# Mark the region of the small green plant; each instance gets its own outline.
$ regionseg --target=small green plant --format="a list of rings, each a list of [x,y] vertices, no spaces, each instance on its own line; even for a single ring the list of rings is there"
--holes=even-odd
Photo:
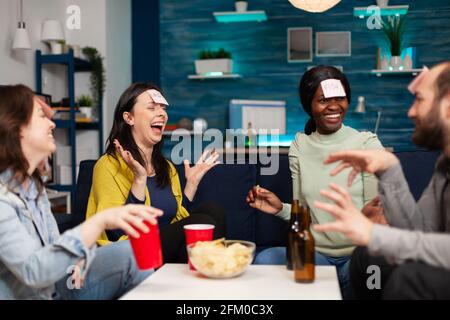
[[[402,38],[404,30],[404,24],[405,20],[404,16],[401,17],[397,16],[389,17],[387,22],[381,19],[382,28],[390,44],[390,48],[392,56],[400,56],[401,54],[403,44],[403,40]]]
[[[105,88],[106,77],[105,76],[105,70],[103,64],[103,58],[100,54],[96,48],[90,47],[86,47],[82,49],[83,54],[85,55],[92,65],[92,70],[90,78],[91,86],[91,93],[94,101],[97,106],[101,107],[99,105],[100,99],[103,95]]]
[[[91,97],[92,96],[86,95],[83,95],[79,96],[77,100],[78,100],[78,105],[81,107],[91,107],[93,105],[93,101]]]
[[[198,57],[200,60],[209,59],[231,59],[231,53],[222,48],[219,48],[221,49],[215,51],[213,50],[204,50],[199,53]]]

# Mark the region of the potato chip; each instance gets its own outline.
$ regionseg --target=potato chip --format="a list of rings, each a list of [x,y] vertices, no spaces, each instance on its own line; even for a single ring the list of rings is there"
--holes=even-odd
[[[199,241],[193,246],[189,248],[189,257],[191,262],[199,272],[209,277],[220,278],[224,278],[233,277],[241,274],[252,261],[255,247],[254,243],[245,241],[227,241],[223,239],[212,241]]]

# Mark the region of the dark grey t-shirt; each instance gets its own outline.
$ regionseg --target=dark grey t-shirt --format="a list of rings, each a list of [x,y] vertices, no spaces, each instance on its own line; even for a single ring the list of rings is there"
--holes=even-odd
[[[450,160],[443,155],[437,161],[434,173],[428,186],[417,203],[411,194],[400,164],[393,167],[379,174],[379,192],[389,226],[375,224],[368,246],[369,251],[375,255],[382,255],[391,263],[400,264],[408,260],[420,261],[433,266],[450,269],[450,203],[449,166]]]

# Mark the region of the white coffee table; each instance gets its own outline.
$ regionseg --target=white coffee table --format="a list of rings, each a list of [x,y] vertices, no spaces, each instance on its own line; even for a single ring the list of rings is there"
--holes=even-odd
[[[275,265],[251,265],[242,276],[231,279],[211,279],[203,277],[196,272],[191,272],[186,264],[166,264],[136,287],[121,298],[125,300],[318,300],[341,300],[341,295],[335,266],[316,266],[316,281],[309,284],[295,283],[292,271],[287,270],[285,266]]]

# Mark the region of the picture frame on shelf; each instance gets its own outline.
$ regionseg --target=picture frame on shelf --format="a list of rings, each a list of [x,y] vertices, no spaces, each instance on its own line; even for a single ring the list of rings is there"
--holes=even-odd
[[[332,32],[316,32],[316,57],[347,57],[351,56],[351,31],[334,31]]]
[[[307,62],[311,62],[313,59],[313,48],[312,33],[313,35],[312,27],[293,27],[287,29],[287,61],[290,63]]]

